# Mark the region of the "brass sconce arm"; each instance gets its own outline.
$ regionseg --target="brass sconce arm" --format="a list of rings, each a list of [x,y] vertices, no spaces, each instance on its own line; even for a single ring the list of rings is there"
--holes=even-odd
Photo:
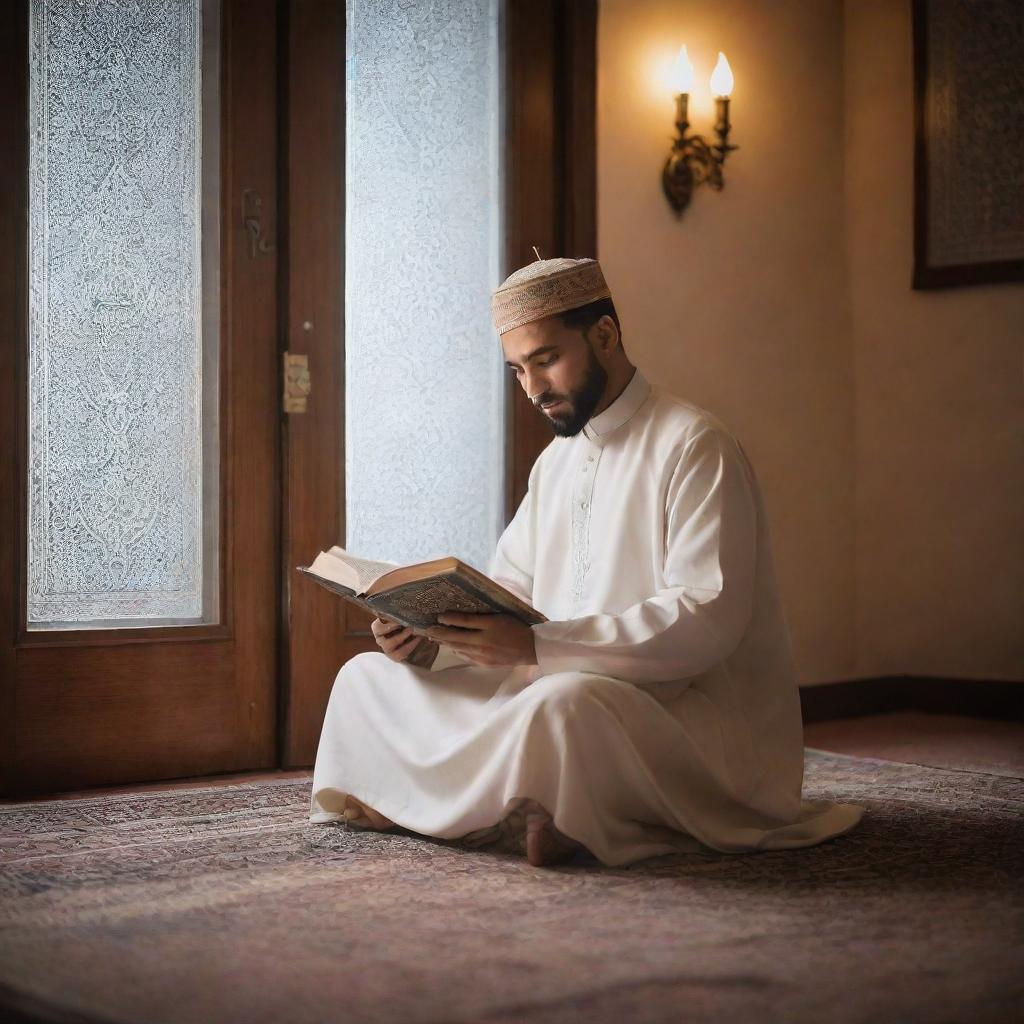
[[[723,166],[729,153],[739,148],[728,143],[729,127],[729,97],[716,97],[716,122],[713,129],[717,138],[717,144],[711,145],[700,135],[688,135],[688,93],[677,94],[676,136],[663,170],[663,185],[665,193],[677,217],[681,216],[691,199],[694,188],[705,182],[718,192],[724,187]]]

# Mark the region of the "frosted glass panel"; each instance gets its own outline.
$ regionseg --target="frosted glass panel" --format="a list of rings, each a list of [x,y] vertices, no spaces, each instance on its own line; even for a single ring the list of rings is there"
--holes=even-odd
[[[216,615],[216,395],[217,151],[214,143],[203,166],[203,139],[216,137],[217,5],[191,0],[156,0],[127,4],[89,0],[32,0],[30,10],[29,413],[28,628],[131,626],[200,621]],[[211,289],[211,302],[202,302],[204,276]]]
[[[497,146],[499,126],[497,0],[349,0],[347,7],[346,422],[346,546],[360,555],[409,561],[453,554],[486,569],[501,525],[503,486],[503,366],[500,344],[489,319],[489,292],[498,283],[499,203]]]

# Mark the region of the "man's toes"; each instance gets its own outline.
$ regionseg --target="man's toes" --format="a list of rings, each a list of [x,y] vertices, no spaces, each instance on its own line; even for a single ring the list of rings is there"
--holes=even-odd
[[[372,828],[378,830],[386,830],[394,826],[393,822],[351,796],[347,796],[345,806],[342,813],[347,823],[364,828]]]
[[[542,808],[526,815],[526,854],[528,862],[533,866],[541,866],[559,864],[573,859],[582,846],[557,830],[551,816]]]
[[[346,805],[342,813],[344,819],[346,823],[360,827],[369,827],[369,820],[361,811],[350,805]]]
[[[364,805],[364,811],[373,828],[380,830],[384,830],[392,828],[395,823],[371,808]]]

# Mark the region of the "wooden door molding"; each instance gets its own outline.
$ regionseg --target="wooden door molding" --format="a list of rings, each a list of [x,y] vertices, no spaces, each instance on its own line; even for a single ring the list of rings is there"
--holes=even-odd
[[[544,258],[597,256],[596,207],[596,58],[597,0],[508,0],[504,6],[505,206],[504,270],[506,275],[535,259],[532,247],[537,246]],[[517,383],[509,374],[507,408],[507,462],[506,515],[509,520],[525,495],[529,473],[537,456],[553,437],[549,424],[530,403]]]
[[[313,760],[331,684],[341,664],[359,650],[370,649],[358,633],[368,633],[369,619],[295,570],[298,565],[308,565],[319,552],[343,538],[344,478],[344,394],[345,6],[330,0],[294,0],[288,5],[285,31],[282,108],[285,121],[283,204],[287,256],[282,271],[282,335],[290,352],[308,355],[311,385],[306,412],[284,415],[284,502],[281,751],[282,766],[308,765]],[[356,636],[356,650],[348,649],[346,637]]]
[[[25,446],[22,390],[18,383],[26,378],[23,340],[27,330],[27,284],[26,271],[28,122],[27,71],[27,4],[0,4],[0,96],[5,97],[5,120],[11,137],[0,148],[0,306],[6,313],[0,320],[0,631],[0,792],[10,792],[14,787],[16,705],[15,644],[19,628],[19,600],[23,558],[15,539],[24,535],[20,493],[24,476],[22,452]]]
[[[279,5],[273,0],[224,0],[223,165],[222,266],[228,277],[222,290],[222,339],[230,359],[228,382],[230,390],[222,405],[222,448],[231,463],[222,502],[222,536],[231,534],[223,572],[234,588],[227,621],[235,636],[234,683],[243,711],[241,721],[223,723],[225,730],[233,725],[237,736],[233,760],[241,768],[275,767],[278,757],[276,730],[278,690],[277,665],[280,581],[277,556],[281,546],[281,449],[280,430],[281,372],[278,354],[278,264],[282,248],[278,211],[278,41]],[[263,199],[263,233],[269,245],[252,257],[246,219],[245,191],[254,189]]]
[[[263,196],[266,234],[276,236],[276,0],[225,0],[222,18],[221,139],[221,601],[220,623],[208,626],[39,633],[25,632],[25,505],[27,368],[27,0],[0,6],[0,93],[5,101],[5,143],[0,149],[0,293],[8,314],[0,325],[0,636],[0,703],[3,792],[23,793],[267,767],[275,763],[276,666],[279,527],[277,301],[276,249],[251,259],[243,219],[242,191],[253,188]]]

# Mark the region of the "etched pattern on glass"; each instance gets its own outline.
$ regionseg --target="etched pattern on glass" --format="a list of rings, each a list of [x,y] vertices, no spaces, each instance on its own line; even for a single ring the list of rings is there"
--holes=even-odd
[[[32,0],[30,12],[30,291],[28,617],[31,628],[106,620],[195,619],[203,612],[201,264],[201,12],[197,0],[170,0],[125,4],[85,0]]]
[[[419,4],[394,0],[349,0],[347,9],[346,426],[346,548],[361,555],[406,563],[451,555],[486,570],[501,526],[503,487],[503,357],[489,315],[489,293],[497,283],[499,214],[497,0],[433,0]]]

